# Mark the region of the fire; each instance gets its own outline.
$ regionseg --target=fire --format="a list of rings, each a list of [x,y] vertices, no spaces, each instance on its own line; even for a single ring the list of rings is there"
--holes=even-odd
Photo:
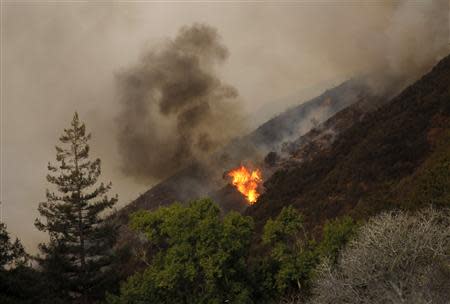
[[[228,176],[232,177],[232,183],[236,188],[239,192],[243,194],[251,205],[255,203],[260,195],[258,192],[258,188],[262,181],[262,172],[258,169],[252,171],[246,168],[245,166],[241,165],[241,166],[228,172]]]

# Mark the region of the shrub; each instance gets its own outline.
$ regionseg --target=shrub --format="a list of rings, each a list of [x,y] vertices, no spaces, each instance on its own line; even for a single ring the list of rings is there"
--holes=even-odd
[[[322,239],[318,247],[319,254],[323,258],[327,258],[332,264],[336,264],[341,250],[355,235],[358,227],[358,225],[351,217],[345,216],[345,217],[338,219],[333,220],[326,223],[323,229],[323,234]]]
[[[437,211],[433,209],[426,209],[414,215],[402,212],[393,212],[385,213],[374,218],[362,227],[355,240],[351,241],[342,253],[337,265],[333,267],[330,262],[321,264],[318,278],[313,293],[312,304],[337,303],[446,303],[450,297],[450,210]]]
[[[266,280],[266,288],[269,290],[275,289],[280,295],[289,296],[296,293],[307,294],[309,290],[312,273],[318,261],[318,256],[315,247],[315,243],[307,238],[304,233],[302,216],[294,207],[290,206],[282,209],[282,210],[275,220],[269,219],[264,227],[263,238],[263,243],[269,246],[269,264],[272,265],[272,272],[269,272],[270,279]]]

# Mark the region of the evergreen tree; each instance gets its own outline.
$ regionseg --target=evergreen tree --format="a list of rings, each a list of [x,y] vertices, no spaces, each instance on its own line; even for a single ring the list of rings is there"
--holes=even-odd
[[[4,223],[0,222],[0,270],[4,269],[5,267],[16,266],[21,264],[25,264],[27,260],[27,255],[21,243],[17,238],[13,243],[11,239]]]
[[[75,113],[69,129],[65,129],[60,139],[62,146],[56,146],[56,159],[59,165],[48,165],[49,174],[47,176],[47,181],[55,186],[56,192],[46,191],[47,201],[40,203],[38,208],[41,218],[36,219],[35,225],[38,229],[49,233],[50,240],[48,244],[39,244],[43,256],[38,258],[41,266],[54,283],[54,288],[60,291],[64,296],[72,298],[77,303],[88,303],[99,296],[107,278],[113,255],[112,251],[115,235],[114,227],[102,217],[102,213],[117,202],[117,196],[110,198],[105,194],[111,189],[111,184],[96,183],[101,173],[101,159],[89,160],[89,142],[91,134],[86,134],[86,128]]]

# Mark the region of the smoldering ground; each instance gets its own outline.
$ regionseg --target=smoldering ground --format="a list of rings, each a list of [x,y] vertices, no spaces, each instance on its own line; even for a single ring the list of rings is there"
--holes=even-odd
[[[118,78],[121,106],[121,111],[118,117],[119,132],[118,137],[119,149],[123,161],[122,168],[125,173],[141,179],[159,179],[167,177],[184,167],[203,158],[225,143],[243,129],[237,102],[238,93],[235,88],[222,82],[216,74],[216,68],[227,59],[228,51],[221,41],[217,30],[207,25],[195,24],[188,27],[182,27],[175,39],[165,41],[163,45],[146,51],[137,65],[121,73]]]

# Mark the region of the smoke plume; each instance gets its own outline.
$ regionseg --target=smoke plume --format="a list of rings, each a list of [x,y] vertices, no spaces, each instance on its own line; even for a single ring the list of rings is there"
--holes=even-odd
[[[118,135],[119,149],[123,160],[122,167],[125,173],[141,179],[159,179],[169,176],[187,165],[199,160],[225,143],[240,130],[239,114],[236,107],[237,90],[221,81],[216,74],[215,68],[226,60],[228,53],[227,49],[221,42],[216,29],[205,25],[196,24],[190,27],[182,27],[175,39],[166,41],[161,47],[147,51],[138,64],[118,76],[122,106],[118,121],[120,130]]]

